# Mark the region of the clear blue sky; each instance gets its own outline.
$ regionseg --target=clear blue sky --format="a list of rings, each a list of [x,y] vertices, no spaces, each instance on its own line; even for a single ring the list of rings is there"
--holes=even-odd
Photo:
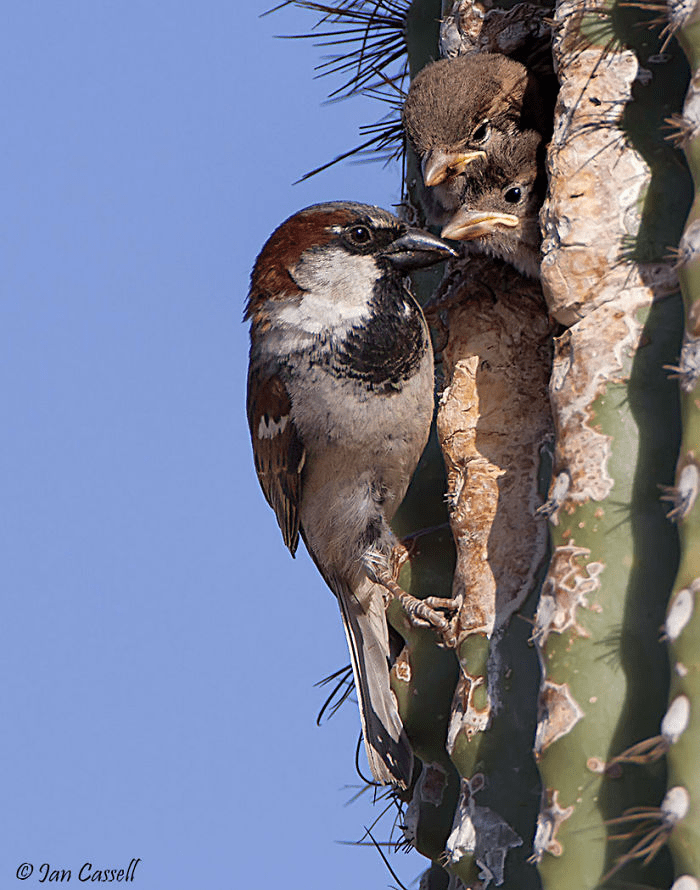
[[[357,781],[352,761],[360,722],[352,704],[319,730],[314,720],[324,694],[312,684],[348,660],[337,605],[304,552],[291,561],[254,476],[244,411],[247,330],[240,321],[251,264],[272,229],[294,211],[316,201],[347,198],[390,206],[399,196],[398,167],[342,165],[298,186],[291,185],[301,174],[359,141],[358,125],[378,119],[383,108],[367,99],[321,107],[332,82],[312,80],[321,53],[308,42],[275,40],[274,34],[308,29],[315,17],[296,9],[259,19],[266,2],[118,0],[23,0],[4,4],[0,54],[2,101],[1,153],[0,324],[2,621],[0,628],[0,799],[3,807],[0,890],[40,885],[40,865],[72,870],[72,887],[82,863],[117,869],[140,857],[133,885],[140,890],[382,888],[393,883],[375,850],[337,844],[358,838],[376,812],[363,800],[346,807]],[[425,861],[415,854],[392,857],[405,884],[419,875]],[[36,872],[23,883],[14,876],[21,863],[33,863]]]

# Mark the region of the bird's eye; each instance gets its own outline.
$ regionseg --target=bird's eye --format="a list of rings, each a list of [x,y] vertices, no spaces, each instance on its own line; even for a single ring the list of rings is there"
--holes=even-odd
[[[348,236],[353,243],[357,245],[363,245],[369,243],[372,238],[372,234],[369,228],[364,225],[357,225],[349,229]]]
[[[472,133],[471,139],[474,143],[481,144],[485,143],[490,136],[490,126],[488,121],[483,121]]]
[[[511,187],[504,193],[504,197],[505,201],[511,204],[515,204],[519,203],[522,197],[522,190],[518,187]]]

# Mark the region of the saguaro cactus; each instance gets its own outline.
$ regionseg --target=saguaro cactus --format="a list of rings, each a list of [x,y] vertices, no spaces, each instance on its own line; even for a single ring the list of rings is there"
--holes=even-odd
[[[671,657],[671,682],[670,705],[662,726],[668,751],[669,785],[675,790],[680,809],[669,828],[669,845],[679,877],[674,885],[677,890],[697,890],[700,885],[700,767],[698,761],[700,734],[700,663],[698,659],[700,639],[700,617],[697,606],[697,595],[700,590],[700,548],[698,541],[700,514],[696,501],[699,479],[700,419],[697,381],[700,374],[700,334],[699,313],[700,286],[698,252],[699,206],[697,191],[677,253],[677,266],[684,299],[685,331],[680,359],[673,371],[680,388],[683,431],[674,487],[665,496],[674,504],[669,515],[678,523],[681,545],[681,559],[674,592],[668,610],[665,626]],[[687,55],[691,68],[691,78],[681,115],[671,120],[677,128],[676,141],[683,148],[697,190],[698,181],[699,89],[698,71],[700,27],[700,8],[696,2],[668,5],[666,31],[675,34]]]
[[[432,861],[421,887],[591,888],[619,879],[641,886],[697,890],[700,877],[700,817],[698,609],[700,578],[696,496],[700,479],[697,379],[700,373],[698,203],[680,239],[693,190],[678,142],[696,179],[699,87],[694,76],[681,114],[688,75],[686,59],[670,33],[676,33],[695,71],[700,18],[695,6],[576,0],[516,5],[505,11],[490,1],[375,0],[334,5],[298,2],[323,14],[330,29],[357,25],[362,33],[355,84],[366,89],[379,62],[367,49],[380,26],[400,34],[412,76],[431,58],[465,52],[516,52],[523,35],[551,27],[553,59],[560,86],[548,159],[549,192],[541,215],[544,237],[541,283],[524,278],[498,260],[472,256],[454,263],[430,304],[442,348],[436,433],[396,527],[403,534],[441,525],[446,506],[455,550],[444,528],[425,535],[402,581],[415,595],[463,595],[451,645],[409,625],[396,607],[389,618],[407,642],[392,671],[404,721],[421,766],[406,804],[406,838]],[[422,181],[410,152],[405,165],[407,214],[422,218]],[[390,120],[375,139],[380,147],[396,144],[397,123]]]
[[[558,886],[565,878],[571,886],[592,887],[629,860],[637,838],[624,838],[641,823],[625,821],[636,807],[659,807],[665,791],[665,775],[660,765],[608,765],[612,758],[636,742],[656,734],[667,701],[667,655],[658,631],[678,560],[675,531],[666,518],[658,487],[671,479],[678,445],[677,393],[663,367],[679,349],[680,321],[673,270],[663,258],[678,231],[659,228],[653,215],[670,216],[658,180],[672,181],[667,168],[679,167],[658,130],[675,83],[678,73],[659,59],[651,71],[643,67],[653,55],[649,47],[628,48],[621,42],[629,23],[606,5],[563,3],[557,5],[554,50],[561,87],[549,157],[550,193],[543,215],[545,234],[542,280],[552,314],[568,327],[556,341],[551,393],[557,434],[550,512],[553,522],[553,557],[538,610],[536,637],[542,654],[544,679],[537,747],[547,798],[541,817],[536,852],[545,886]],[[668,866],[661,857],[636,879],[655,886],[668,885]],[[674,198],[682,214],[687,205],[682,181]]]

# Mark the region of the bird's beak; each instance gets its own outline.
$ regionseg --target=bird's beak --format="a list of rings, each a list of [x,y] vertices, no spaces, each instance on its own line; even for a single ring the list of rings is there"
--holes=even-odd
[[[406,271],[431,265],[458,255],[457,253],[438,237],[420,229],[408,228],[405,233],[390,244],[381,254],[395,267]]]
[[[502,227],[513,228],[519,226],[519,218],[515,215],[490,211],[470,211],[460,208],[443,229],[441,233],[442,237],[454,240],[471,240],[484,235],[492,234]]]
[[[452,152],[447,152],[437,149],[433,149],[424,157],[421,166],[425,185],[430,187],[441,183],[451,176],[455,176],[463,172],[469,164],[480,158],[486,158],[486,153],[482,151]]]

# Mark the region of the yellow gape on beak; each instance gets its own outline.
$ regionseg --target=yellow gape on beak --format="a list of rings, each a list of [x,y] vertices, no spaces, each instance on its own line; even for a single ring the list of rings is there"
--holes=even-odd
[[[516,215],[491,211],[472,211],[461,209],[456,212],[452,218],[442,230],[441,237],[456,240],[470,240],[493,233],[501,227],[513,228],[519,226],[519,219]]]
[[[480,150],[463,152],[446,152],[439,149],[433,149],[424,158],[422,162],[422,171],[425,185],[429,187],[437,185],[449,178],[458,175],[464,171],[468,165],[479,158],[486,158],[486,153]]]

